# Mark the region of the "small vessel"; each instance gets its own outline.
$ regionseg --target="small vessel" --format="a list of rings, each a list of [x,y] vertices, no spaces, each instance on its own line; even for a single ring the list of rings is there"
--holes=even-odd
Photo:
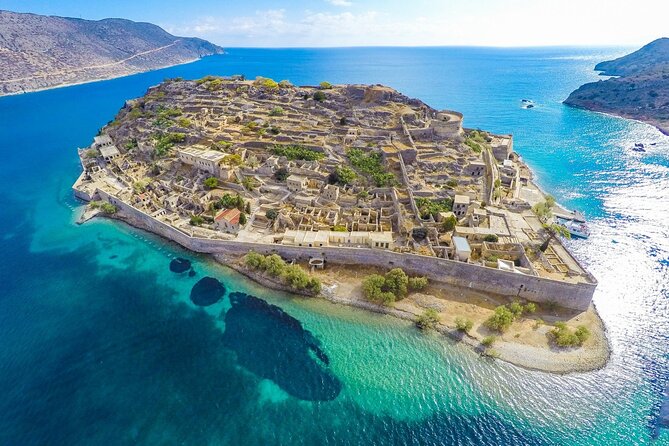
[[[637,152],[646,152],[645,148],[643,143],[635,143],[634,147],[630,150]]]
[[[557,223],[567,229],[572,237],[576,238],[587,239],[590,235],[590,231],[587,225],[584,221],[579,221],[575,219],[570,219],[559,217],[557,217]]]

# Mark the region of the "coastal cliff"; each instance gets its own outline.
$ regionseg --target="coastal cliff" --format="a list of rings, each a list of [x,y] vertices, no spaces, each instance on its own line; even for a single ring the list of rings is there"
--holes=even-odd
[[[0,95],[13,94],[34,91],[60,86],[118,77],[193,61],[204,56],[223,53],[222,48],[201,39],[177,37],[152,24],[114,18],[92,21],[73,18],[47,16],[0,11]]]
[[[570,94],[564,103],[568,105],[589,110],[602,112],[645,122],[655,126],[665,134],[669,134],[669,38],[662,38],[654,41],[635,52],[617,59],[596,64],[595,70],[600,71],[602,75],[617,76],[606,80],[585,84]]]

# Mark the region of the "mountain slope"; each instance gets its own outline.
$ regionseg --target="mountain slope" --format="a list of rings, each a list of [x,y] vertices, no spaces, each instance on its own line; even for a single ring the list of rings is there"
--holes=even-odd
[[[594,68],[603,74],[619,76],[614,78],[586,84],[571,93],[564,103],[571,106],[608,113],[627,118],[643,121],[655,126],[664,133],[669,134],[669,38],[663,38],[654,41],[635,52],[615,60],[600,63]]]
[[[0,94],[10,94],[121,76],[165,67],[194,60],[207,55],[223,53],[221,48],[201,39],[176,37],[156,25],[121,19],[107,19],[96,21],[0,11]]]
[[[640,49],[632,53],[614,60],[602,62],[595,66],[595,71],[601,71],[603,75],[616,76],[626,76],[654,69],[659,66],[669,63],[669,38],[660,38],[646,45]]]

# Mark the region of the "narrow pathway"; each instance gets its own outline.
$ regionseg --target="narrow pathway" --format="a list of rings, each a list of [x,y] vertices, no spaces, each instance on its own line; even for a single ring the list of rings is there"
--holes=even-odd
[[[41,74],[34,75],[25,77],[5,80],[0,80],[0,83],[5,83],[16,82],[64,74],[68,74],[91,69],[100,69],[122,64],[128,61],[138,57],[160,51],[173,46],[177,44],[182,39],[178,39],[167,45],[138,53],[135,54],[129,57],[118,61],[97,65],[67,69]]]

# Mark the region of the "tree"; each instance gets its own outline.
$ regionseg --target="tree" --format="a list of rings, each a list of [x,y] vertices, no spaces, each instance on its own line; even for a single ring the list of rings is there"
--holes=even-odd
[[[241,212],[239,218],[239,222],[240,226],[244,226],[247,222],[247,217],[245,213],[243,212]]]
[[[281,167],[275,171],[273,177],[278,181],[282,182],[286,180],[289,175],[289,172],[287,168],[283,167]]]
[[[265,257],[261,254],[251,251],[244,257],[245,264],[249,267],[253,269],[265,269]]]
[[[544,229],[548,232],[549,235],[539,248],[541,252],[545,252],[549,245],[552,240],[559,235],[567,238],[571,238],[571,234],[567,228],[561,225],[553,223],[549,225],[544,225]]]
[[[401,299],[405,297],[408,293],[408,285],[409,279],[405,272],[400,268],[394,268],[387,272],[384,277],[385,278],[384,291],[387,291],[393,293],[397,299]]]
[[[346,166],[339,166],[328,176],[328,181],[330,184],[351,185],[353,184],[356,178],[356,173],[350,168]]]
[[[435,329],[439,321],[439,315],[437,311],[431,308],[424,311],[424,313],[419,316],[416,321],[416,325],[422,330],[426,330]]]
[[[553,329],[548,334],[557,345],[561,347],[579,347],[589,338],[590,334],[589,330],[584,326],[579,326],[575,331],[571,331],[564,322],[556,322]]]
[[[450,215],[450,216],[446,218],[443,222],[443,223],[442,227],[445,232],[449,232],[454,230],[456,225],[457,225],[457,219],[454,215]]]
[[[204,186],[209,189],[213,189],[217,187],[218,185],[218,179],[214,177],[210,177],[204,180]]]
[[[507,330],[511,325],[515,319],[514,313],[505,306],[503,305],[496,308],[493,315],[484,322],[485,326],[492,330],[503,332]]]
[[[245,206],[244,211],[245,213],[250,215],[251,213],[251,209],[250,202],[247,201]]]
[[[265,215],[268,219],[272,221],[276,219],[278,216],[278,211],[274,209],[268,209],[265,214]]]
[[[371,301],[379,301],[381,297],[383,287],[385,283],[385,279],[383,276],[376,274],[372,274],[364,279],[362,287],[363,288],[363,292],[366,298]]]
[[[423,227],[419,227],[417,228],[413,228],[412,231],[412,236],[415,240],[419,242],[423,240],[427,237],[427,229]]]
[[[286,266],[286,264],[281,257],[276,254],[273,254],[265,258],[265,268],[268,274],[275,277],[280,276],[283,272]]]

